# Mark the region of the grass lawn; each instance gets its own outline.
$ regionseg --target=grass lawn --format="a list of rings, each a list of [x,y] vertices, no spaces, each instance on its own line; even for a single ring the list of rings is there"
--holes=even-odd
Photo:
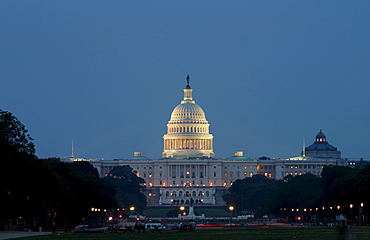
[[[133,240],[154,240],[158,239],[175,240],[195,240],[200,239],[205,240],[209,239],[216,240],[247,240],[285,240],[289,239],[300,240],[335,240],[339,239],[339,230],[335,227],[242,227],[238,228],[228,228],[206,229],[198,229],[194,232],[179,232],[172,230],[166,230],[161,233],[153,233],[149,232],[141,233],[136,232],[132,233],[121,233],[85,234],[62,233],[58,234],[53,234],[33,237],[19,238],[25,240],[55,240],[83,239],[94,240],[114,240],[118,239]],[[345,238],[347,239],[366,240],[370,239],[370,227],[354,227],[352,230],[352,238]]]

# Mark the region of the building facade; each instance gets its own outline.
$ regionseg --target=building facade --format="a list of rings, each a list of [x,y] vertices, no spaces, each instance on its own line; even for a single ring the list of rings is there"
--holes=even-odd
[[[235,152],[233,156],[226,159],[215,158],[213,147],[213,136],[210,132],[210,125],[202,108],[193,100],[193,90],[190,86],[190,79],[188,75],[186,82],[183,99],[172,111],[170,119],[167,124],[167,132],[163,137],[163,151],[161,159],[150,159],[136,151],[132,157],[125,159],[106,160],[92,159],[87,160],[96,168],[102,177],[107,176],[114,167],[126,165],[131,166],[138,176],[145,180],[147,201],[148,206],[164,206],[189,204],[211,206],[224,206],[222,195],[228,192],[228,188],[237,180],[260,174],[273,179],[282,179],[288,175],[300,175],[309,173],[320,175],[324,165],[337,165],[340,161],[340,152],[335,148],[326,142],[326,136],[320,131],[314,144],[306,148],[300,157],[281,159],[271,159],[264,157],[253,159],[245,157],[242,151]],[[325,144],[326,152],[321,150]],[[71,158],[71,161],[82,160]]]

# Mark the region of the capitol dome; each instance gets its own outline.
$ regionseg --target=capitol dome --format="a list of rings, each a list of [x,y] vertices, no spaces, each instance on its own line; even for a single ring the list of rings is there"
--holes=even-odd
[[[206,118],[206,116],[202,108],[197,104],[195,102],[192,97],[192,89],[189,82],[190,79],[188,75],[186,85],[184,89],[184,97],[180,104],[175,107],[171,114],[170,120],[168,121],[167,128],[167,134],[163,135],[164,141],[164,150],[162,154],[163,158],[177,158],[182,157],[186,158],[195,157],[205,157],[209,158],[214,156],[213,149],[213,136],[209,132],[209,124]]]
[[[204,112],[203,110],[198,104],[194,103],[182,103],[175,107],[175,108],[172,112],[171,117],[169,123],[180,123],[184,122],[195,123],[208,123]]]

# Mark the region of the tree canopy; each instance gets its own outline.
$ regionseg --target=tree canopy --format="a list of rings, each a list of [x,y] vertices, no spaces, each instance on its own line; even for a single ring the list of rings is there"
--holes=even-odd
[[[145,197],[142,193],[144,180],[137,177],[130,167],[116,168],[111,178],[100,178],[98,171],[89,162],[78,162],[66,163],[57,158],[38,159],[35,153],[35,147],[26,128],[17,118],[7,111],[0,110],[0,158],[3,170],[0,176],[0,198],[2,203],[0,208],[0,230],[9,223],[33,226],[41,226],[48,228],[55,226],[62,227],[73,227],[80,223],[88,221],[92,217],[91,208],[102,209],[115,209],[119,204],[126,205],[134,204],[141,212],[145,205]]]
[[[35,154],[35,147],[32,141],[33,140],[28,133],[24,125],[12,114],[10,112],[4,111],[0,109],[0,152],[7,152],[8,154],[14,151],[20,153],[31,154],[31,155]],[[2,157],[7,157],[3,155]]]
[[[138,177],[131,167],[127,165],[123,166],[118,166],[113,168],[110,173],[106,178],[110,181],[115,188],[117,192],[116,197],[118,204],[121,208],[129,208],[134,206],[137,212],[142,212],[146,206],[146,198],[143,192],[145,190],[145,186],[143,185],[145,182],[142,178]]]
[[[357,216],[362,202],[365,207],[361,210],[365,213],[369,213],[370,200],[366,196],[370,196],[370,165],[367,165],[363,168],[353,168],[341,166],[328,166],[324,167],[321,177],[316,175],[308,174],[294,176],[289,175],[280,181],[269,179],[263,176],[257,175],[253,177],[235,181],[227,194],[223,196],[227,205],[233,205],[237,212],[247,211],[252,212],[259,217],[263,214],[279,216],[286,216],[293,217],[287,213],[293,209],[321,209],[322,211],[318,214],[322,216],[326,215],[333,218],[334,210],[340,206],[340,211],[355,213]],[[350,204],[353,204],[353,209],[349,209]]]
[[[236,212],[246,211],[253,212],[261,212],[261,208],[264,206],[265,202],[269,197],[272,192],[278,187],[279,182],[275,180],[267,178],[261,175],[254,175],[253,177],[235,181],[229,189],[230,193],[223,196],[223,197],[227,204],[234,207]]]

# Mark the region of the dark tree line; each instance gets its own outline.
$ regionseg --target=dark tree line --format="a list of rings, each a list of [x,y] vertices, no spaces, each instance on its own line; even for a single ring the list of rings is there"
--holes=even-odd
[[[111,210],[117,208],[124,208],[135,205],[137,211],[142,211],[146,205],[146,198],[142,193],[144,179],[138,178],[129,166],[122,166],[113,169],[111,175],[104,178],[100,178],[97,170],[88,162],[80,162],[66,163],[57,158],[43,159],[38,159],[35,154],[36,150],[31,138],[24,126],[17,118],[7,111],[0,110],[0,159],[1,163],[0,186],[0,230],[8,228],[10,224],[27,226],[31,228],[41,226],[45,228],[62,227],[73,227],[83,222],[88,222],[92,216],[91,208]]]
[[[279,217],[285,217],[290,219],[302,215],[312,215],[332,218],[339,212],[347,214],[351,214],[357,218],[361,215],[367,216],[370,209],[370,199],[365,196],[370,196],[370,164],[362,168],[354,168],[339,166],[325,166],[322,172],[321,177],[310,174],[295,176],[290,175],[279,181],[267,178],[261,175],[256,175],[251,178],[247,178],[235,181],[227,194],[223,196],[228,206],[233,206],[236,212],[241,213],[254,213],[256,218],[262,217],[264,215]],[[302,211],[304,214],[297,214]]]

